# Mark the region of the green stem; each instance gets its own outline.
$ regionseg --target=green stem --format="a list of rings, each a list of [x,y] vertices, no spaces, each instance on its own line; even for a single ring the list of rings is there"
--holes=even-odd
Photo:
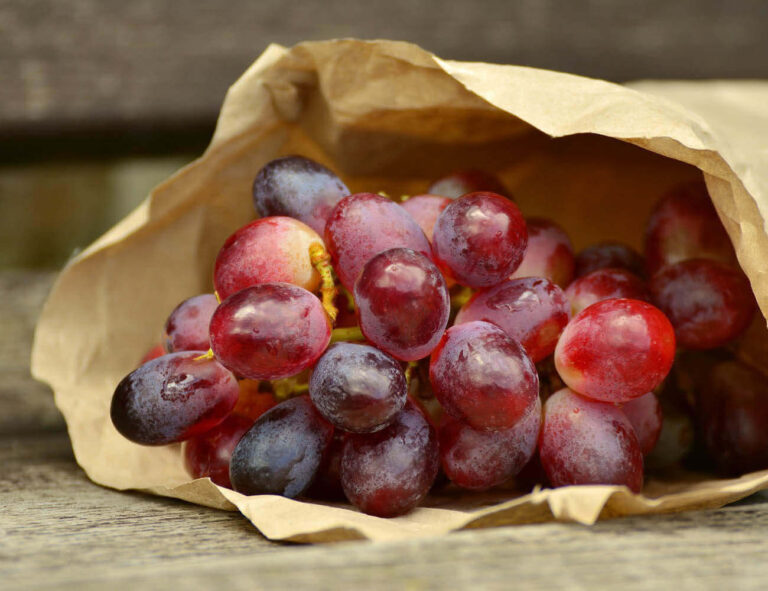
[[[332,330],[331,339],[330,343],[334,343],[342,341],[359,341],[366,340],[361,330],[357,325],[352,327],[348,327],[336,328]]]

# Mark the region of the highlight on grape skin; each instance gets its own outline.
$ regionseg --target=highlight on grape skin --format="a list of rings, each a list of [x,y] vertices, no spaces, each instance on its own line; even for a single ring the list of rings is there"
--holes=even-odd
[[[287,283],[265,283],[241,290],[223,301],[216,310],[211,321],[211,347],[216,357],[225,366],[239,376],[257,380],[271,380],[291,376],[312,366],[326,348],[330,340],[331,328],[328,317],[320,301],[316,296],[301,288]]]
[[[314,479],[333,436],[333,428],[314,407],[306,395],[284,401],[263,414],[240,440],[233,453],[230,464],[230,477],[234,490],[247,495],[274,494],[294,498],[305,492]]]
[[[367,262],[373,257],[383,251],[400,247],[409,248],[431,259],[432,251],[430,244],[421,228],[404,208],[387,198],[377,194],[367,193],[358,193],[344,198],[336,206],[331,213],[326,225],[324,237],[326,245],[333,259],[334,267],[343,286],[352,292],[356,280]]]
[[[257,174],[253,187],[253,200],[256,211],[262,216],[288,216],[304,223],[321,236],[323,233],[327,219],[332,209],[344,197],[351,194],[345,184],[329,169],[314,161],[304,157],[295,155],[279,158],[268,162]]]
[[[456,485],[466,489],[482,491],[504,483],[518,474],[534,455],[539,436],[541,421],[541,400],[536,397],[521,419],[512,428],[493,431],[482,431],[474,429],[465,423],[444,414],[439,433],[441,463],[446,476]]]
[[[386,353],[367,345],[351,343],[336,343],[327,349],[315,366],[309,384],[310,399],[323,416],[336,427],[350,432],[361,433],[373,432],[385,427],[403,407],[406,401],[407,389],[406,380],[400,364]]]
[[[437,345],[448,323],[450,312],[450,299],[444,278],[436,266],[425,256],[406,248],[395,248],[380,253],[368,261],[355,284],[354,293],[359,323],[363,335],[376,346],[398,359],[405,361],[417,360],[428,356]]]
[[[439,216],[434,228],[433,249],[435,260],[443,272],[461,285],[476,288],[492,286],[509,277],[519,266],[525,253],[528,237],[525,221],[520,211],[514,203],[497,194],[488,192],[477,192],[465,195],[448,205]]]
[[[622,411],[614,405],[587,399],[566,388],[552,395],[544,405],[544,415],[540,443],[540,459],[549,480],[554,487],[585,484],[624,485],[637,494],[643,487],[643,458],[638,440],[632,425]]]
[[[309,251],[313,244],[323,245],[322,239],[312,228],[292,218],[279,216],[262,218],[241,227],[227,239],[217,255],[214,268],[214,287],[222,300],[247,287],[260,284],[281,282],[294,284],[309,291],[315,291],[320,283],[320,275],[313,266]]]
[[[543,277],[529,277],[504,281],[493,287],[477,291],[459,311],[453,325],[480,320],[490,322],[503,329],[507,335],[520,343],[533,362],[537,363],[553,353],[559,337],[569,320],[567,297],[558,286]]]
[[[206,350],[210,347],[209,326],[212,315],[219,303],[214,294],[202,294],[187,299],[180,303],[169,316],[165,325],[165,349],[169,352],[196,350]]]
[[[675,340],[674,331],[669,321],[660,310],[645,302],[629,299],[609,299],[593,304],[571,320],[563,332],[555,350],[555,363],[558,373],[568,387],[583,395],[596,400],[619,403],[641,396],[657,387],[668,374],[674,360],[675,350]]]
[[[239,390],[235,376],[214,359],[198,359],[205,351],[187,351],[164,355],[146,363],[126,376],[118,385],[112,398],[110,416],[115,427],[126,439],[144,445],[165,445],[179,442],[211,429],[223,421],[232,410],[237,402]]]
[[[408,401],[404,408],[385,429],[369,434],[350,434],[344,443],[341,461],[341,479],[343,490],[351,503],[366,513],[381,517],[392,517],[406,513],[418,505],[427,495],[436,477],[439,466],[439,455],[437,437],[434,429],[414,403]]]
[[[566,232],[558,225],[549,219],[539,218],[528,218],[526,222],[528,237],[526,252],[520,265],[511,276],[511,278],[536,277],[544,277],[564,290],[570,284],[574,276],[575,260],[572,244]]]
[[[535,366],[520,344],[495,325],[482,321],[474,321],[452,327],[447,330],[432,355],[430,363],[430,379],[435,395],[446,413],[469,424],[473,428],[481,430],[494,430],[511,428],[520,420],[539,393],[539,381]]]

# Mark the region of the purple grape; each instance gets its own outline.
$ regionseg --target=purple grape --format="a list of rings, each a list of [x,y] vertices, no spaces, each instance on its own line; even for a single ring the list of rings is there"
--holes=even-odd
[[[151,360],[129,374],[119,383],[112,398],[110,414],[113,424],[122,435],[133,442],[145,445],[163,445],[179,442],[211,429],[223,421],[238,401],[239,389],[236,377],[217,361],[210,359],[197,359],[205,351],[185,351],[170,354]]]
[[[218,304],[215,294],[202,294],[185,300],[176,307],[167,319],[165,326],[165,347],[168,352],[206,350],[210,347],[209,326],[212,315]]]
[[[395,359],[373,347],[366,345],[342,342],[331,346],[318,361],[311,376],[309,387],[311,400],[323,416],[335,426],[346,431],[358,433],[373,432],[385,427],[403,407],[406,401],[407,389],[405,377],[400,365]]]
[[[314,407],[306,395],[284,401],[263,414],[240,440],[233,453],[230,465],[230,477],[234,490],[247,495],[264,494],[274,494],[295,498],[306,491],[314,479],[333,436],[333,428]]]

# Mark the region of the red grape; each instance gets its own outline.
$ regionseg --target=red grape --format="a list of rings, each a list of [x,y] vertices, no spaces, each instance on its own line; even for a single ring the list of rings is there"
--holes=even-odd
[[[511,198],[511,194],[502,183],[495,175],[479,170],[467,170],[456,171],[433,182],[428,189],[428,193],[455,199],[472,192],[487,191],[495,193]]]
[[[266,283],[241,290],[223,301],[216,310],[211,321],[211,347],[217,359],[237,375],[251,379],[270,380],[290,376],[312,366],[330,342],[331,328],[328,317],[317,297],[302,288],[286,283]]]
[[[306,395],[284,401],[262,415],[240,440],[233,453],[230,464],[230,477],[234,490],[247,495],[264,494],[274,494],[295,498],[306,491],[314,479],[333,436],[333,428],[314,407]]]
[[[629,299],[613,299],[600,301],[587,308],[574,318],[564,330],[555,350],[555,361],[557,370],[565,383],[573,390],[587,397],[608,402],[625,402],[651,391],[663,381],[672,366],[675,352],[675,340],[674,331],[669,321],[660,310],[645,302]]]
[[[768,378],[755,369],[737,362],[729,361],[714,366],[708,374],[708,379],[697,396],[696,415],[697,425],[707,451],[721,473],[729,475],[736,475],[751,471],[768,469]]]
[[[448,328],[432,355],[430,365],[430,379],[435,395],[447,414],[466,422],[473,428],[483,430],[494,430],[511,428],[519,421],[538,395],[539,383],[535,366],[518,342],[508,336],[498,326],[482,321],[474,321]]]
[[[330,347],[317,362],[309,383],[309,391],[312,402],[322,415],[335,426],[346,431],[361,433],[373,432],[385,427],[403,407],[406,401],[407,389],[406,380],[400,364],[395,359],[371,346],[352,343],[336,343]]]
[[[478,320],[483,320],[495,324],[501,328],[512,338],[519,341],[532,361],[538,362],[553,353],[559,337],[569,320],[567,300],[562,290],[547,279],[536,277],[528,277],[519,279],[507,280],[493,287],[476,292],[472,297],[459,311],[455,320],[455,325]]]
[[[694,258],[712,259],[728,265],[735,265],[735,254],[729,238],[721,223],[710,199],[704,182],[700,180],[675,187],[658,202],[648,222],[645,240],[645,252],[648,274],[652,275],[666,265]]]
[[[501,484],[518,473],[532,457],[535,451],[541,423],[541,401],[537,396],[522,418],[512,428],[495,431],[482,431],[474,429],[465,423],[445,415],[439,433],[441,460],[443,469],[450,480],[459,486],[473,490],[484,490]]]
[[[662,426],[662,410],[658,399],[653,391],[622,404],[621,409],[627,417],[632,425],[638,438],[639,444],[643,455],[649,454],[653,449],[659,437]]]
[[[578,278],[589,274],[599,269],[608,268],[623,268],[640,277],[645,276],[645,262],[642,256],[632,248],[624,244],[615,242],[604,242],[587,247],[577,254],[575,261],[575,277]]]
[[[540,441],[540,459],[549,480],[554,487],[579,484],[625,485],[634,492],[640,492],[643,482],[643,458],[635,431],[624,413],[614,405],[590,400],[566,388],[548,398],[544,406],[544,415]]]
[[[247,224],[239,229],[227,239],[217,255],[214,271],[214,286],[222,300],[243,289],[257,284],[281,282],[293,284],[312,292],[319,286],[320,276],[312,264],[309,252],[310,246],[314,244],[323,245],[323,241],[313,229],[299,221],[286,217],[266,217]]]
[[[750,323],[755,309],[755,303],[748,280],[740,271],[715,261],[703,259],[691,259],[664,267],[651,278],[650,287],[654,303],[668,316],[674,327],[679,345],[693,349],[707,349],[722,346],[737,337],[746,330]]]
[[[525,253],[528,237],[524,218],[515,204],[495,193],[477,192],[465,195],[449,204],[439,216],[434,228],[433,247],[435,258],[444,273],[461,284],[475,288],[492,286],[509,277],[519,266]]]
[[[432,241],[434,225],[439,215],[452,200],[451,198],[437,195],[426,194],[411,197],[404,202],[400,204],[413,218],[421,228],[429,241]]]
[[[122,435],[131,441],[145,445],[163,445],[182,441],[212,428],[222,422],[236,404],[239,392],[236,378],[219,363],[211,359],[196,359],[205,351],[172,353],[152,360],[130,373],[118,384],[112,399],[110,413],[113,424]]]
[[[168,318],[165,325],[165,348],[169,352],[196,350],[206,350],[210,347],[209,336],[209,324],[214,311],[219,304],[214,294],[203,294],[186,299],[175,308]]]
[[[306,224],[322,236],[326,221],[333,207],[345,196],[351,194],[346,186],[333,172],[316,162],[302,156],[287,156],[270,161],[259,171],[253,186],[253,199],[256,210],[262,216],[289,216]]]
[[[350,502],[366,513],[382,517],[390,517],[406,513],[416,506],[425,498],[437,475],[439,464],[438,444],[435,431],[419,409],[411,402],[407,402],[405,407],[385,429],[369,434],[349,434],[344,444],[341,462],[341,480],[344,491]]]
[[[240,391],[238,401],[233,411],[233,413],[247,417],[254,421],[260,417],[265,412],[276,405],[278,402],[273,393],[260,390],[260,381],[244,379],[238,382]]]
[[[222,423],[210,430],[187,440],[184,449],[184,460],[187,471],[195,478],[209,477],[217,485],[228,488],[232,488],[229,475],[230,460],[235,447],[243,435],[255,422],[251,419],[235,414],[231,414]]]
[[[565,292],[570,304],[570,312],[573,317],[589,306],[599,301],[617,298],[627,298],[646,301],[650,300],[650,295],[644,282],[638,277],[625,269],[617,268],[603,268],[592,272],[577,279],[569,285]]]
[[[325,230],[325,241],[332,256],[336,271],[341,282],[348,290],[352,291],[356,280],[366,263],[377,254],[388,249],[400,247],[409,248],[431,258],[431,250],[429,242],[419,226],[406,210],[386,197],[369,193],[360,193],[343,198],[330,214]]]
[[[375,345],[398,359],[409,361],[425,357],[435,348],[447,325],[450,313],[450,299],[444,278],[434,264],[426,257],[409,249],[395,248],[376,255],[367,262],[355,285],[354,292],[360,328],[367,339]]]
[[[152,360],[162,356],[166,354],[167,352],[162,344],[157,344],[145,353],[145,355],[140,359],[139,366],[140,366]]]
[[[569,238],[562,228],[550,220],[544,219],[527,219],[528,240],[527,247],[521,264],[513,274],[511,278],[532,277],[544,277],[556,284],[564,290],[573,279],[575,262],[573,249]]]

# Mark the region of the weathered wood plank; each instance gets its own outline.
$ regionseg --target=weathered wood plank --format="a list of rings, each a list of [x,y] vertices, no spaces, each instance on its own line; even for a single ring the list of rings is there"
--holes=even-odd
[[[768,495],[763,494],[726,509],[647,518],[632,518],[603,522],[591,528],[562,523],[460,532],[446,537],[394,543],[350,543],[318,548],[268,543],[241,516],[166,499],[107,490],[90,483],[73,462],[65,434],[0,439],[0,503],[4,508],[0,518],[0,577],[4,589],[58,588],[67,589],[155,589],[182,588],[190,591],[213,587],[229,589],[442,589],[465,588],[487,589],[532,588],[581,589],[695,589],[764,589],[767,572]]]
[[[654,0],[638,5],[610,0],[569,3],[547,0],[461,2],[421,1],[417,7],[407,1],[362,4],[351,0],[332,0],[287,5],[280,0],[236,1],[214,4],[201,0],[179,3],[168,0],[79,0],[75,1],[29,0],[0,3],[0,131],[71,129],[76,126],[121,126],[129,131],[139,124],[148,133],[157,125],[212,123],[226,89],[271,41],[291,45],[299,41],[337,37],[386,38],[413,41],[446,58],[524,64],[619,80],[646,77],[677,78],[768,77],[766,22],[768,7],[762,0],[741,0],[725,4],[716,0]]]

